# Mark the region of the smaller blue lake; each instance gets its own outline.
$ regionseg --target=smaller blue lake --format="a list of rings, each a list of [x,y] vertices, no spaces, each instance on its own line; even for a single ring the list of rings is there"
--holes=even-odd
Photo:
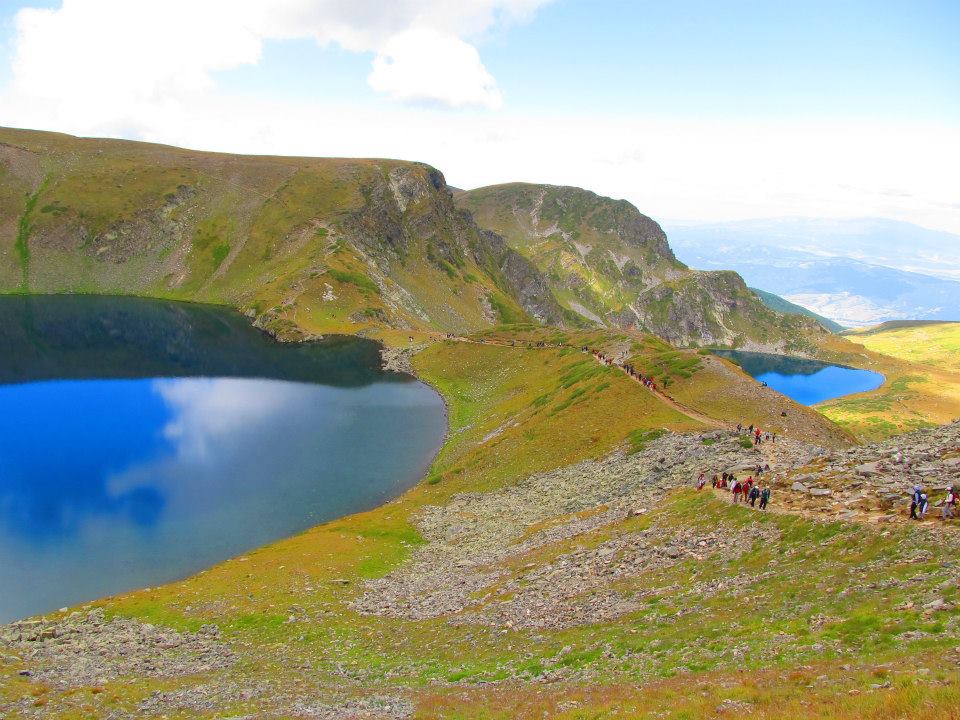
[[[736,363],[749,375],[802,405],[811,406],[832,399],[852,394],[871,391],[880,387],[885,379],[882,374],[871,371],[830,364],[814,360],[761,353],[723,350],[715,353]]]

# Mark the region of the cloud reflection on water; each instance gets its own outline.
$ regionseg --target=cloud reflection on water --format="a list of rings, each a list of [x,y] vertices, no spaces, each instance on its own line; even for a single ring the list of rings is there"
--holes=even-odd
[[[295,533],[320,522],[374,506],[395,495],[423,473],[445,430],[443,404],[435,393],[419,383],[379,383],[349,388],[256,379],[199,378],[62,382],[0,386],[0,406],[6,411],[0,421],[0,621],[127,589],[179,578],[237,553]]]

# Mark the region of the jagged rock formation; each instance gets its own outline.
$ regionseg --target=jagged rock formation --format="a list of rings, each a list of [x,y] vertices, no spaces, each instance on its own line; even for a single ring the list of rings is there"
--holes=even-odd
[[[479,225],[501,234],[514,249],[531,260],[547,277],[556,299],[567,310],[568,318],[584,323],[646,330],[679,345],[722,345],[799,352],[809,349],[807,338],[824,332],[817,324],[792,315],[784,316],[764,305],[747,287],[740,276],[732,272],[698,272],[677,261],[660,226],[626,201],[606,198],[578,188],[517,183],[483,188],[456,194],[456,204],[470,211]]]

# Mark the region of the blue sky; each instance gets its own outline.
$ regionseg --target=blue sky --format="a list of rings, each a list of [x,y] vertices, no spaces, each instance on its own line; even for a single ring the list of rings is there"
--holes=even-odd
[[[725,117],[838,117],[956,121],[960,118],[960,3],[954,2],[723,2],[699,0],[680,3],[562,0],[541,8],[533,21],[484,33],[477,42],[485,65],[496,78],[511,109],[521,111],[563,112],[582,108],[685,116],[703,113]],[[261,62],[219,74],[224,88],[274,95],[372,102],[380,98],[365,84],[373,53],[350,53],[335,45],[321,48],[311,39],[267,42]]]
[[[960,2],[690,0],[676,3],[568,0],[461,0],[453,10],[441,0],[403,0],[384,13],[382,3],[357,0],[346,15],[325,0],[250,0],[251,11],[241,19],[227,0],[138,0],[69,0],[63,3],[0,0],[0,124],[162,141],[208,149],[299,154],[384,155],[431,161],[461,186],[520,179],[583,185],[628,199],[662,217],[685,220],[723,220],[765,215],[886,216],[957,231],[960,225],[949,199],[960,195],[942,168],[960,135]],[[16,14],[24,8],[48,8],[45,15]],[[873,168],[881,147],[888,163]]]

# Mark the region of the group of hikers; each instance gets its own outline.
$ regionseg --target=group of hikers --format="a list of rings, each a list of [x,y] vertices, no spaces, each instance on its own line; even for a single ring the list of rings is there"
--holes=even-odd
[[[911,494],[910,518],[918,521],[924,519],[929,508],[929,497],[921,485],[915,485]],[[941,519],[946,520],[954,518],[954,510],[957,504],[959,497],[954,487],[950,485],[947,489],[943,505],[941,511]]]
[[[711,479],[711,484],[714,489],[731,492],[734,504],[749,503],[751,507],[756,507],[759,500],[759,510],[765,510],[769,503],[772,489],[768,486],[760,487],[760,481],[764,473],[770,471],[770,465],[757,465],[753,475],[748,476],[746,480],[741,480],[732,472],[724,472],[720,474],[714,474]],[[702,490],[706,484],[706,473],[700,472],[697,483],[697,491]]]
[[[756,427],[752,424],[746,428],[746,435],[751,438],[755,446],[759,445],[763,442],[776,442],[776,433],[764,432],[758,427]],[[743,434],[745,429],[742,424],[738,424],[736,429],[738,434]]]
[[[631,364],[621,362],[612,358],[600,351],[583,346],[580,350],[585,353],[590,353],[602,364],[608,366],[618,366],[630,377],[640,382],[645,386],[652,390],[656,391],[656,385],[654,379],[637,371]]]

